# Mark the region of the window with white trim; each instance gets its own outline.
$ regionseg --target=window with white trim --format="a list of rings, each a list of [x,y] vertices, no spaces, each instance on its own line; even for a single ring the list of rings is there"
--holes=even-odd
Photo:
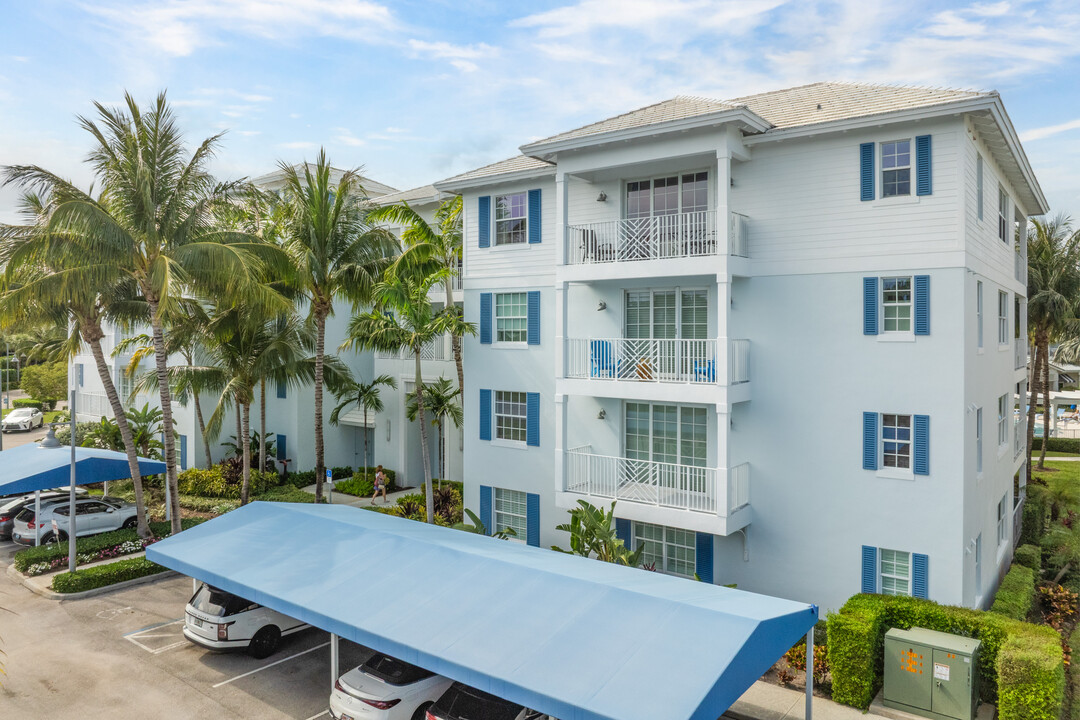
[[[1007,531],[1007,517],[1009,501],[1009,493],[1006,493],[998,503],[997,512],[997,538],[999,547],[1006,541]]]
[[[495,203],[495,245],[521,244],[527,242],[527,223],[528,193],[522,192],[512,194],[496,196],[494,199]]]
[[[977,281],[977,287],[976,291],[977,297],[977,325],[978,347],[982,348],[984,344],[983,313],[983,285],[982,281]]]
[[[999,184],[999,202],[998,231],[999,239],[1004,242],[1008,243],[1009,239],[1008,234],[1008,228],[1009,224],[1008,220],[1009,198],[1003,188]]]
[[[912,289],[912,277],[881,277],[883,320],[883,333],[911,333]]]
[[[983,469],[983,410],[981,407],[976,409],[976,465],[977,473],[982,473]]]
[[[127,371],[125,367],[117,367],[117,374],[118,378],[117,387],[121,404],[125,407],[129,407],[134,403],[131,397],[134,387],[134,378]]]
[[[998,398],[998,443],[1000,447],[1008,443],[1007,407],[1008,403],[1008,394],[1004,394]]]
[[[1009,342],[1008,331],[1008,293],[1003,291],[999,291],[998,316],[998,341],[1001,346]]]
[[[888,197],[910,195],[911,183],[911,140],[899,140],[890,142],[881,143],[882,197]]]
[[[688,530],[640,522],[633,522],[634,535],[633,550],[643,544],[642,564],[655,567],[655,570],[669,574],[692,577],[696,571],[696,533]]]
[[[886,549],[880,549],[880,585],[881,593],[887,595],[896,595],[911,596],[911,561],[910,553]]]
[[[984,165],[983,156],[977,154],[976,179],[976,195],[977,217],[981,222],[984,218]]]
[[[525,443],[527,439],[527,412],[526,407],[527,393],[523,392],[501,391],[495,391],[495,435],[496,439]]]
[[[496,342],[523,343],[527,342],[527,293],[523,292],[499,293],[495,295],[495,308]]]
[[[508,527],[513,529],[516,534],[516,539],[523,540],[527,539],[527,496],[525,492],[498,488],[493,488],[493,520],[496,533]]]
[[[882,414],[882,461],[884,467],[903,469],[910,469],[911,447],[911,415]]]

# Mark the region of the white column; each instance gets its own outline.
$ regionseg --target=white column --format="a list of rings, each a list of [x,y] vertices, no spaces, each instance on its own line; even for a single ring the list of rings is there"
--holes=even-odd
[[[805,720],[812,720],[813,675],[814,663],[814,647],[813,643],[814,629],[812,626],[806,637],[806,676],[805,689],[806,693],[805,698]]]
[[[730,247],[730,241],[729,232],[730,228],[729,197],[731,177],[731,163],[730,152],[726,147],[717,150],[715,179],[716,187],[715,209],[716,213],[717,246],[719,255],[728,255]]]
[[[729,470],[730,465],[729,452],[730,417],[726,407],[718,405],[716,409],[716,467],[718,468],[717,477],[716,497],[718,514],[726,515],[728,511],[729,485],[730,485]]]
[[[565,456],[567,433],[567,397],[561,393],[555,393],[555,467],[554,480],[555,492],[562,492],[565,486]]]
[[[729,385],[730,345],[730,337],[729,324],[732,301],[731,284],[729,278],[717,276],[717,334],[718,340],[716,364],[717,382],[723,385]]]
[[[556,266],[565,265],[566,255],[566,245],[568,218],[567,208],[568,188],[568,180],[564,173],[557,168],[555,182],[555,218]]]
[[[567,305],[568,283],[564,282],[557,282],[555,286],[555,330],[554,375],[556,379],[566,378],[566,340],[568,332],[568,309]]]

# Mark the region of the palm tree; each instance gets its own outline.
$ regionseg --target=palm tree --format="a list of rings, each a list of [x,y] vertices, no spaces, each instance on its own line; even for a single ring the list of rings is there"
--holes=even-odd
[[[375,307],[371,311],[354,316],[348,326],[347,337],[341,349],[363,348],[389,352],[408,350],[414,356],[415,382],[417,402],[416,413],[420,426],[426,497],[427,522],[434,523],[434,502],[426,416],[426,406],[421,358],[424,346],[434,341],[454,327],[459,318],[448,307],[438,312],[434,311],[428,295],[432,286],[443,280],[444,271],[424,277],[407,274],[400,276],[389,275],[374,288]]]
[[[1043,440],[1038,469],[1044,469],[1051,412],[1049,377],[1049,346],[1051,342],[1080,337],[1080,233],[1072,231],[1070,218],[1060,214],[1049,220],[1033,220],[1028,232],[1028,323],[1035,350],[1032,370],[1028,414],[1027,442],[1028,478],[1030,483],[1032,447],[1038,391],[1042,387],[1044,402]],[[1075,345],[1067,343],[1059,351],[1062,360],[1068,360]]]
[[[444,428],[447,420],[453,422],[454,426],[460,428],[463,418],[463,411],[457,399],[460,395],[460,389],[454,387],[452,381],[446,378],[439,378],[436,382],[425,386],[423,392],[423,401],[438,431],[438,441],[440,465],[438,478],[445,479],[445,457]],[[416,419],[421,398],[418,390],[409,396],[406,406],[407,417],[411,421]]]
[[[445,269],[444,286],[447,308],[456,308],[453,291],[453,280],[455,276],[459,277],[462,254],[462,196],[455,196],[441,204],[436,212],[433,227],[405,202],[381,207],[373,211],[369,216],[372,221],[404,226],[402,237],[405,248],[395,265],[394,271],[405,268],[425,274]],[[458,388],[464,393],[461,335],[451,334],[452,347],[458,378]]]
[[[8,167],[7,180],[64,192],[48,223],[49,234],[64,237],[64,243],[49,248],[63,262],[71,255],[97,259],[94,272],[105,266],[121,270],[136,285],[148,310],[163,420],[166,472],[171,498],[172,533],[181,533],[174,431],[164,326],[171,309],[193,288],[206,297],[243,297],[246,307],[281,308],[280,296],[260,284],[268,265],[285,274],[288,268],[278,249],[246,234],[217,228],[210,209],[229,197],[236,185],[216,185],[207,168],[221,135],[211,136],[190,153],[163,92],[145,114],[129,94],[125,94],[126,109],[110,109],[96,102],[98,122],[80,116],[79,124],[93,136],[96,144],[87,159],[103,191],[97,199],[82,193],[56,175],[36,166]]]
[[[49,201],[29,191],[23,195],[22,210],[28,221],[24,226],[4,226],[0,231],[0,266],[6,269],[0,285],[0,325],[28,320],[34,325],[71,326],[65,341],[50,344],[55,357],[66,360],[78,353],[81,344],[89,348],[118,428],[128,462],[137,508],[137,530],[141,538],[149,536],[141,472],[139,468],[136,444],[101,344],[105,336],[102,325],[107,315],[125,321],[141,315],[142,305],[131,300],[134,290],[133,283],[114,267],[97,261],[92,255],[71,247],[64,253],[56,252],[57,247],[72,245],[64,234],[50,231],[51,217],[65,201],[82,196],[81,192],[64,181],[48,184]],[[6,182],[18,180],[8,169]]]
[[[295,268],[299,302],[307,305],[310,320],[315,328],[314,412],[316,501],[322,501],[324,475],[323,398],[326,320],[334,311],[334,302],[338,299],[350,300],[355,307],[369,302],[373,288],[397,250],[397,240],[387,231],[374,228],[368,222],[368,206],[358,169],[344,172],[335,185],[332,180],[332,166],[321,148],[314,166],[305,163],[302,178],[295,167],[280,163],[286,180],[285,196],[288,207],[288,226],[282,246]]]
[[[396,379],[390,375],[384,374],[374,378],[369,384],[354,380],[350,380],[336,395],[341,401],[331,412],[329,420],[332,425],[338,425],[341,412],[346,408],[354,405],[363,411],[364,421],[364,461],[365,467],[373,467],[373,458],[369,459],[367,426],[369,411],[379,413],[384,411],[384,404],[381,399],[380,386],[385,386],[396,390],[397,386]]]

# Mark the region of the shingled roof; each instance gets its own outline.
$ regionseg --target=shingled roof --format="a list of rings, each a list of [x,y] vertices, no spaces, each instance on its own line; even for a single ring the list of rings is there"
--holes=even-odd
[[[545,161],[523,155],[513,157],[439,181],[435,186],[450,186],[482,179],[499,175],[509,175],[518,173],[527,174],[543,174],[547,172],[555,173],[555,165]]]

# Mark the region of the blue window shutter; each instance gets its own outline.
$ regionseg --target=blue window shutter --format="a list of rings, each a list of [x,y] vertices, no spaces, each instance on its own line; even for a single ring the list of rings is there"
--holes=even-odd
[[[916,275],[914,279],[914,335],[930,335],[930,297],[929,293],[930,279],[928,275]]]
[[[181,433],[178,437],[180,448],[180,470],[187,470],[187,437]]]
[[[492,344],[492,293],[481,293],[480,298],[480,342],[483,344]]]
[[[710,533],[696,532],[696,565],[695,570],[697,575],[701,581],[709,584],[713,584],[713,537]]]
[[[912,595],[917,598],[928,599],[928,556],[924,554],[912,553]]]
[[[932,159],[931,138],[930,134],[915,137],[916,155],[916,196],[932,195]]]
[[[491,414],[492,408],[491,393],[491,389],[480,389],[479,425],[479,436],[480,440],[486,440],[490,441],[492,436],[491,429]]]
[[[878,320],[878,277],[863,277],[864,293],[864,335],[877,335],[879,323]]]
[[[862,555],[861,592],[866,593],[873,593],[877,592],[877,548],[863,545],[862,548]]]
[[[878,414],[875,412],[863,412],[863,469],[870,470],[878,470],[878,455],[877,451],[878,433]]]
[[[875,181],[874,177],[875,173],[874,168],[875,143],[862,143],[860,146],[860,199],[863,201],[871,201],[875,199]]]
[[[527,301],[527,341],[529,345],[540,345],[540,291],[529,291]]]
[[[540,498],[538,494],[528,493],[526,507],[527,533],[527,544],[535,547],[539,547],[540,541]]]
[[[282,434],[276,434],[276,456],[279,461],[287,458],[287,445],[286,436]]]
[[[485,534],[490,535],[498,531],[492,527],[493,519],[492,504],[492,487],[480,485],[480,511],[479,515],[481,522],[485,528]]]
[[[617,538],[623,541],[624,546],[631,551],[636,550],[631,545],[632,540],[631,533],[631,520],[623,518],[615,518],[615,528]]]
[[[921,475],[929,475],[929,416],[925,415],[914,415],[914,449],[913,470],[914,474]]]
[[[528,244],[535,244],[541,243],[542,237],[541,212],[541,189],[536,189],[528,191]]]
[[[478,204],[478,228],[479,248],[486,248],[490,247],[490,241],[491,223],[490,216],[491,196],[480,196]]]
[[[287,396],[287,387],[286,383],[282,381],[278,381],[276,390],[276,394],[277,398],[281,399],[285,399]]]
[[[526,445],[531,446],[540,447],[540,398],[539,393],[527,393],[526,412],[527,416],[526,420],[527,424],[526,431]]]

